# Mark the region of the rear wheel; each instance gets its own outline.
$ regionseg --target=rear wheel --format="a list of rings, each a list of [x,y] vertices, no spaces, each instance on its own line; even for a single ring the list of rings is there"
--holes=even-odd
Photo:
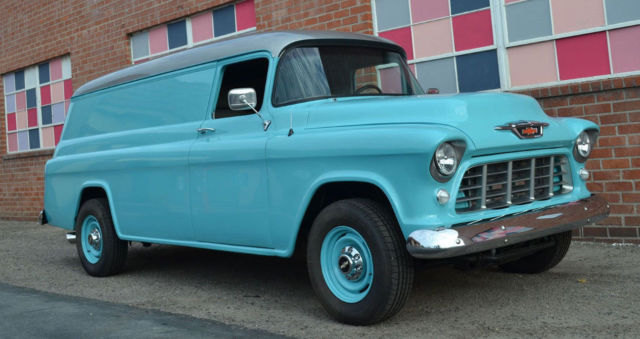
[[[374,201],[363,199],[349,199],[333,203],[320,212],[313,224],[308,237],[307,261],[311,284],[325,309],[337,320],[346,323],[359,325],[376,323],[390,317],[399,311],[407,300],[413,281],[413,263],[406,250],[403,238],[399,232],[395,220],[389,211]]]
[[[504,272],[515,273],[534,274],[544,272],[556,266],[565,256],[570,246],[572,237],[572,231],[568,231],[551,236],[555,244],[552,246],[541,251],[514,261],[503,264],[499,266]]]
[[[123,241],[118,238],[114,228],[107,200],[101,198],[86,201],[81,207],[77,217],[75,227],[77,236],[76,247],[82,266],[89,275],[96,276],[107,276],[115,274],[121,271],[125,263],[128,249],[127,242]]]

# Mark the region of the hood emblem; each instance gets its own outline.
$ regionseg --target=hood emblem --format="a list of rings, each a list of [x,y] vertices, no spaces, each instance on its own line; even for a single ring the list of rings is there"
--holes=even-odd
[[[537,138],[543,136],[543,128],[550,125],[547,123],[535,121],[527,121],[521,120],[519,121],[511,122],[504,125],[498,126],[495,127],[495,130],[510,130],[517,136],[521,139]]]

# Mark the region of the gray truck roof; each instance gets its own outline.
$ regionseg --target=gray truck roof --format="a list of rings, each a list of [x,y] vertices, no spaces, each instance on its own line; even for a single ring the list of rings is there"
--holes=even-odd
[[[88,82],[76,90],[73,96],[77,96],[120,84],[184,68],[233,56],[259,51],[266,51],[277,57],[287,46],[297,43],[316,41],[331,41],[336,42],[354,40],[367,44],[381,44],[405,54],[401,47],[388,40],[370,35],[330,31],[276,31],[274,32],[254,33],[217,41],[204,45],[172,54],[140,64],[128,67],[103,76]]]

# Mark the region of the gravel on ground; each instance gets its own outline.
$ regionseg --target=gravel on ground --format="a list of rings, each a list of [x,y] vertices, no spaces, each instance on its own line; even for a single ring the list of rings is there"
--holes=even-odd
[[[336,337],[446,337],[450,338],[487,337],[640,337],[640,247],[587,243],[573,243],[566,258],[553,270],[539,275],[506,274],[494,269],[462,271],[451,268],[420,269],[416,274],[413,290],[405,307],[394,317],[378,325],[363,327],[343,325],[332,320],[318,302],[310,286],[305,266],[299,261],[280,258],[253,256],[163,245],[156,245],[146,248],[134,243],[130,250],[125,271],[117,276],[102,278],[89,277],[83,270],[77,257],[75,246],[66,242],[63,229],[28,222],[0,221],[0,282],[63,295],[81,297],[212,320],[287,336],[323,338]]]

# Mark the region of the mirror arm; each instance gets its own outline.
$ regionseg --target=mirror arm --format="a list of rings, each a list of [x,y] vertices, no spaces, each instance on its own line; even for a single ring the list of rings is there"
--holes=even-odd
[[[271,124],[271,121],[269,120],[265,120],[261,114],[256,110],[254,106],[249,103],[246,99],[247,98],[243,98],[243,103],[244,103],[253,110],[256,115],[261,119],[263,123],[263,128],[265,132]]]

